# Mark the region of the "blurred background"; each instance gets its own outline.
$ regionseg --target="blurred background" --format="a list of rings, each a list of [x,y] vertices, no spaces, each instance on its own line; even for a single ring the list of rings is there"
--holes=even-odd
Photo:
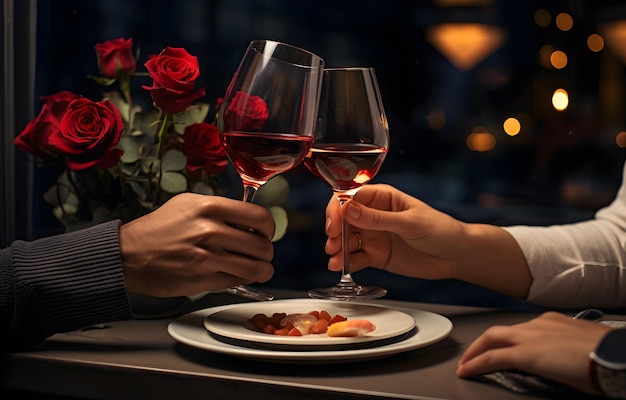
[[[206,101],[212,103],[223,94],[250,40],[264,38],[282,41],[311,50],[325,59],[327,66],[373,66],[376,71],[390,127],[391,147],[383,167],[374,182],[387,182],[462,220],[507,225],[520,224],[547,225],[573,222],[593,217],[595,211],[611,202],[620,184],[626,144],[625,104],[626,4],[622,1],[582,0],[539,1],[521,0],[461,0],[405,1],[358,0],[304,2],[289,0],[40,0],[36,2],[36,59],[33,112],[39,112],[39,96],[67,89],[98,100],[102,89],[86,77],[97,72],[93,45],[117,37],[132,38],[141,51],[139,65],[166,46],[183,47],[199,58],[202,74],[199,85],[207,87]],[[304,290],[337,282],[339,276],[326,270],[324,210],[332,192],[302,166],[282,176],[289,184],[283,204],[290,220],[286,236],[275,244],[275,277],[264,286]],[[400,277],[372,269],[354,274],[358,283],[375,283],[389,288],[388,298],[421,301],[522,308],[529,307],[488,291],[455,281],[432,282]],[[32,199],[24,221],[18,221],[17,238],[29,239],[55,233],[60,229],[41,197],[48,186],[46,172],[33,169]],[[13,136],[25,127],[20,125]]]

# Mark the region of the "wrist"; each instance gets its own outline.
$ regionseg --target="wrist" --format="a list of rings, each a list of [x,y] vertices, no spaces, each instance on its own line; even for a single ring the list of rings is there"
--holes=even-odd
[[[595,350],[589,354],[590,360],[590,364],[589,375],[591,383],[595,390],[610,398],[622,399],[626,399],[626,329],[614,329],[605,336]]]

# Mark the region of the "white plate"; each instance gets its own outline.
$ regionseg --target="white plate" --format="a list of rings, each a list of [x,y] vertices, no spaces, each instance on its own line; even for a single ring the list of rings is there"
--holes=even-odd
[[[251,359],[285,363],[312,363],[347,362],[384,357],[428,346],[444,339],[450,334],[453,326],[450,320],[441,315],[425,311],[407,308],[392,308],[408,314],[414,318],[416,326],[407,336],[407,338],[378,346],[365,348],[313,351],[303,351],[277,350],[248,347],[226,343],[215,338],[204,328],[203,323],[206,315],[214,312],[214,308],[208,308],[184,315],[173,321],[168,326],[168,333],[179,342],[197,348],[227,355]]]
[[[231,339],[235,339],[264,344],[273,344],[303,346],[322,346],[341,345],[370,342],[395,337],[409,332],[416,325],[413,317],[407,313],[381,306],[354,302],[340,302],[329,300],[289,299],[269,302],[243,303],[217,307],[205,318],[204,323],[205,328],[214,334]],[[325,334],[312,334],[301,336],[287,336],[273,335],[256,331],[249,327],[248,320],[257,314],[264,314],[270,317],[275,313],[281,313],[292,314],[326,310],[331,316],[342,315],[350,320],[365,319],[373,323],[377,328],[365,336],[353,337],[330,337]]]

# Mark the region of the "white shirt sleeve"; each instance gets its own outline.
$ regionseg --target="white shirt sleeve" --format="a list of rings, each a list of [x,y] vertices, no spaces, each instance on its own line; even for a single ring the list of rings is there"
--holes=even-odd
[[[504,228],[513,236],[520,246],[528,263],[533,280],[526,301],[554,308],[613,308],[626,307],[626,164],[625,164],[622,184],[616,197],[610,205],[598,211],[594,219],[578,223],[545,227],[515,226]]]

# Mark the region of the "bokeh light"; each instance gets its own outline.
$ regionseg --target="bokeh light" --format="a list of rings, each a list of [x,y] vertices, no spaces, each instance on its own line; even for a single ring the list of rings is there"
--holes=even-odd
[[[622,131],[618,132],[615,138],[616,145],[620,148],[626,148],[626,133],[625,131]]]
[[[446,116],[444,111],[440,110],[433,110],[426,116],[427,124],[431,130],[440,130],[444,128],[446,123]]]
[[[567,91],[563,89],[558,89],[554,91],[552,98],[552,104],[555,109],[559,111],[564,111],[562,110],[568,109],[567,108],[569,104],[569,96]]]
[[[570,14],[565,13],[561,13],[559,14],[558,14],[555,20],[556,24],[557,27],[562,31],[569,31],[573,26],[573,19]]]
[[[496,144],[496,140],[493,134],[490,133],[486,128],[482,127],[476,127],[473,131],[466,139],[466,144],[469,149],[473,151],[480,152],[486,152],[492,150]]]
[[[551,56],[555,49],[552,45],[547,44],[542,46],[539,50],[538,54],[538,58],[539,64],[543,66],[545,68],[551,68],[552,66],[550,59]]]
[[[587,39],[587,45],[590,50],[594,52],[600,52],[604,47],[604,40],[602,36],[598,34],[591,34]]]
[[[521,124],[519,120],[513,117],[509,117],[511,118],[507,118],[503,124],[503,129],[506,134],[510,136],[516,136],[521,130]]]
[[[568,59],[567,55],[562,51],[558,50],[553,52],[550,56],[550,62],[553,67],[557,69],[561,69],[565,67],[567,65]]]
[[[539,9],[535,12],[534,16],[534,20],[537,25],[541,27],[546,27],[550,25],[552,19],[550,14],[547,10],[543,9]]]

